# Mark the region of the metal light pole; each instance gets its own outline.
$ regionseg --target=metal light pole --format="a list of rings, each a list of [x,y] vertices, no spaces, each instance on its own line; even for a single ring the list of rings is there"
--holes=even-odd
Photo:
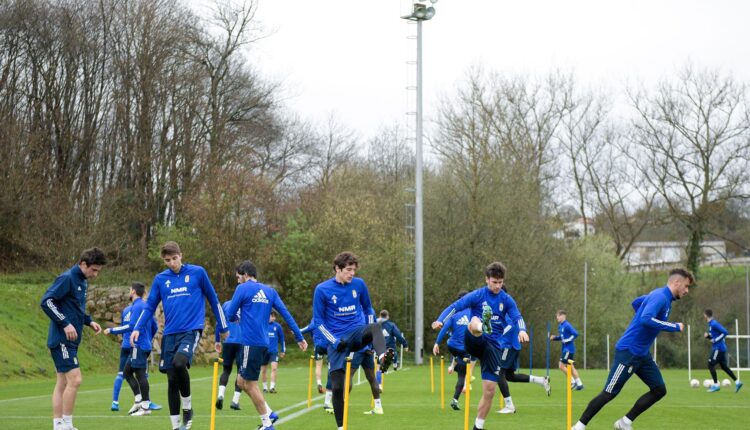
[[[585,260],[584,273],[584,296],[583,323],[584,327],[583,340],[583,367],[585,371],[587,368],[587,288],[588,268],[588,264]]]
[[[417,52],[416,125],[416,139],[415,194],[415,316],[414,320],[415,326],[415,364],[422,364],[422,359],[424,344],[423,336],[424,332],[424,284],[423,261],[423,157],[422,153],[423,131],[422,92],[422,22],[432,18],[436,10],[421,3],[414,3],[412,13],[401,18],[417,22]],[[432,4],[438,0],[431,0]]]

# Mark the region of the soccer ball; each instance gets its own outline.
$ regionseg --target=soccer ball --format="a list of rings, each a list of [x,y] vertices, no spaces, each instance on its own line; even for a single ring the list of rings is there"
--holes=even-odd
[[[700,387],[700,382],[696,379],[692,379],[690,382],[690,386],[693,388],[697,388]]]
[[[713,381],[709,379],[705,379],[703,382],[703,386],[704,388],[708,388],[712,385]]]
[[[724,379],[721,381],[721,385],[725,387],[731,385],[731,381],[728,379]]]

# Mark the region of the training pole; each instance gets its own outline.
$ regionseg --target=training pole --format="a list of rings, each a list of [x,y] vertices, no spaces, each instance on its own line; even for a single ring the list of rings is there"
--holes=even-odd
[[[445,409],[445,398],[444,393],[445,395],[444,373],[445,372],[444,367],[444,358],[441,354],[440,361],[440,401],[441,409]]]
[[[692,381],[691,357],[691,329],[689,323],[687,326],[687,343],[688,365],[688,381]]]
[[[434,378],[434,361],[432,356],[430,356],[430,369],[431,389],[431,393],[434,393],[435,389]]]
[[[400,345],[400,355],[399,366],[403,368],[404,364],[403,358],[404,346],[402,345]]]
[[[738,319],[736,319],[735,322],[735,331],[737,336],[736,341],[736,352],[737,370],[736,374],[737,380],[741,380],[740,377],[740,372],[741,366],[739,352],[740,336]]]
[[[220,358],[218,358],[214,361],[213,372],[212,388],[211,403],[210,426],[210,430],[215,430],[216,404],[218,384],[218,373],[219,363],[224,361]]]
[[[315,356],[311,355],[309,361],[309,380],[308,385],[307,408],[311,408],[312,404],[312,393],[313,377],[313,373],[314,357]]]
[[[533,369],[533,327],[529,326],[529,375],[532,375]]]
[[[572,426],[572,386],[570,383],[566,383],[567,399],[567,424],[566,429],[570,429]],[[570,381],[572,377],[572,370],[573,360],[568,360],[567,365],[567,380]]]
[[[607,368],[610,368],[610,336],[608,333],[606,336],[606,350]]]
[[[465,393],[465,401],[464,424],[464,430],[469,430],[469,421],[470,401],[471,383],[470,376],[472,369],[472,365],[471,360],[467,366],[467,377],[465,381],[466,392]]]
[[[550,321],[547,321],[547,326],[546,347],[546,377],[549,377],[550,363],[550,357],[551,339],[550,341],[551,330]]]
[[[347,357],[346,362],[345,382],[344,393],[344,398],[343,429],[347,430],[348,426],[348,413],[350,394],[350,388],[351,366],[351,357]]]

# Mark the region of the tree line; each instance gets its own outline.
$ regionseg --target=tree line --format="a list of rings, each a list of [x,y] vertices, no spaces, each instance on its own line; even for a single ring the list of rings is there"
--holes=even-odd
[[[257,261],[262,279],[281,289],[294,314],[309,319],[313,286],[330,276],[332,256],[346,248],[358,254],[376,306],[389,309],[397,322],[406,319],[411,292],[405,288],[413,262],[408,222],[412,215],[414,157],[409,134],[400,125],[386,125],[374,136],[364,138],[333,115],[322,123],[313,123],[285,109],[281,84],[263,77],[245,53],[263,33],[255,17],[257,3],[218,1],[209,16],[198,16],[179,0],[133,1],[16,0],[0,3],[0,259],[5,270],[68,265],[81,249],[95,244],[106,249],[113,264],[127,271],[159,270],[158,247],[165,240],[178,240],[187,260],[207,267],[224,300],[232,293],[234,265],[245,258]],[[635,240],[650,231],[688,241],[688,266],[698,270],[701,241],[718,236],[747,249],[750,139],[746,85],[724,73],[687,66],[654,87],[641,86],[625,90],[624,103],[615,103],[612,96],[583,88],[570,73],[554,72],[544,76],[510,76],[474,67],[439,104],[427,135],[432,154],[425,171],[425,317],[430,320],[461,290],[482,285],[482,268],[495,259],[509,267],[508,287],[529,321],[547,321],[558,307],[581,315],[583,262],[594,268],[588,275],[593,334],[589,347],[601,352],[605,329],[624,325],[621,308],[629,299],[618,287],[625,275],[621,261]],[[593,221],[598,233],[577,241],[554,238],[570,215]]]

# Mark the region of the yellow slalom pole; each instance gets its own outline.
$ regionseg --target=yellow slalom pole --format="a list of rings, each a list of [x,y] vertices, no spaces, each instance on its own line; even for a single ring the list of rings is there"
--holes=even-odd
[[[573,360],[568,360],[567,365],[567,381],[566,385],[567,397],[567,425],[566,429],[570,429],[572,426],[572,386],[569,381],[571,381]]]
[[[445,409],[445,395],[444,372],[444,358],[441,354],[440,361],[440,399],[441,409]]]
[[[343,423],[343,430],[348,430],[348,417],[349,401],[350,397],[349,393],[350,389],[351,367],[351,357],[347,357],[346,362],[345,382],[344,393],[344,400]]]
[[[431,387],[431,391],[433,394],[435,390],[434,377],[434,365],[433,358],[434,357],[430,356],[430,369]]]
[[[210,426],[210,430],[215,430],[216,404],[218,384],[218,373],[219,363],[224,361],[220,358],[217,358],[214,362],[213,371],[212,390],[211,403]]]
[[[376,354],[373,354],[373,361],[374,369],[377,369],[378,369],[378,366]],[[371,399],[371,409],[374,409],[375,404],[374,402],[375,398],[373,396]],[[383,379],[383,375],[381,372],[381,382]],[[376,371],[376,377],[377,375],[377,370]],[[381,388],[382,386],[382,381],[381,383]]]
[[[308,385],[307,408],[311,408],[312,404],[312,393],[313,377],[313,373],[314,355],[311,355],[309,361],[309,381]]]
[[[469,419],[470,401],[471,383],[470,379],[466,379],[465,382],[466,391],[465,396],[464,430],[469,430]],[[473,363],[469,362],[467,368],[467,375],[470,375],[472,370],[472,364]]]

